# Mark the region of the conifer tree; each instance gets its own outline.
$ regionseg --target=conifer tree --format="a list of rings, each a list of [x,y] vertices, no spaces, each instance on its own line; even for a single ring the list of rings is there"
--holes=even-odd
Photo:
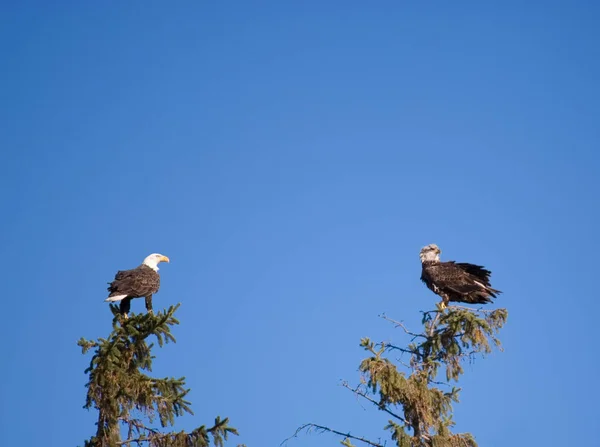
[[[436,310],[423,312],[423,331],[418,333],[412,332],[403,323],[381,316],[402,330],[411,340],[405,348],[385,342],[376,343],[367,338],[361,340],[360,345],[369,355],[360,363],[361,381],[354,387],[343,381],[343,386],[387,414],[388,420],[384,428],[397,447],[478,447],[474,437],[471,433],[453,433],[452,404],[458,402],[460,389],[454,385],[462,374],[464,362],[477,356],[490,353],[493,346],[500,347],[500,342],[496,336],[505,323],[508,315],[506,309],[486,310],[469,308],[461,306],[449,306],[444,309],[438,305]],[[327,426],[310,423],[299,427],[293,437],[304,431],[330,432],[343,438],[341,443],[348,447],[354,447],[353,441],[374,447],[382,447],[386,444],[383,437],[375,440],[352,434],[348,431],[335,430]],[[439,372],[444,372],[445,381],[438,378]]]
[[[152,372],[152,343],[148,343],[148,339],[153,336],[161,348],[165,343],[176,342],[170,327],[179,323],[173,314],[180,305],[174,306],[163,312],[133,315],[125,320],[119,313],[117,306],[110,306],[113,314],[112,331],[108,337],[90,341],[82,338],[77,342],[85,355],[90,349],[94,352],[89,366],[85,371],[89,377],[85,408],[98,410],[97,433],[84,443],[85,447],[147,446],[152,447],[208,447],[212,442],[214,446],[221,447],[229,434],[237,435],[237,431],[228,425],[228,420],[217,416],[212,426],[201,426],[189,432],[164,430],[173,425],[175,417],[188,413],[193,414],[186,397],[189,391],[185,386],[185,378],[152,378],[146,372]],[[158,418],[159,428],[153,425]]]

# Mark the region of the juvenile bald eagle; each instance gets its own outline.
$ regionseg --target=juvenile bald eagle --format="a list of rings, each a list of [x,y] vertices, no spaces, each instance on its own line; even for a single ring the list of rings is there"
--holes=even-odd
[[[422,248],[420,255],[422,266],[421,279],[431,291],[442,297],[442,309],[451,301],[473,304],[483,304],[492,302],[492,298],[496,298],[500,291],[492,288],[489,279],[491,272],[482,266],[466,263],[457,263],[453,261],[441,262],[439,256],[441,251],[436,244],[431,244]]]
[[[158,264],[161,262],[169,262],[169,258],[161,254],[155,253],[146,257],[141,265],[131,270],[118,271],[113,281],[109,285],[108,290],[110,294],[105,301],[110,302],[120,301],[120,311],[126,318],[130,308],[130,303],[133,298],[137,298],[144,297],[147,311],[152,314],[152,295],[158,292],[160,285],[160,277],[158,273]]]

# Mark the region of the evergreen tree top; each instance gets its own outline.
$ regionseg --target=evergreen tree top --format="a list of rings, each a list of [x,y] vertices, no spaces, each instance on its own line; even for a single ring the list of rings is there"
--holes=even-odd
[[[108,337],[91,341],[82,338],[77,342],[84,354],[93,349],[93,354],[89,366],[85,371],[88,377],[86,402],[84,408],[98,410],[97,434],[85,442],[85,447],[110,447],[136,445],[146,445],[152,447],[208,447],[212,437],[213,445],[221,447],[229,434],[238,435],[236,428],[229,427],[227,418],[223,419],[217,416],[212,427],[201,426],[190,432],[164,432],[165,428],[174,425],[175,417],[188,413],[193,414],[186,397],[190,390],[185,388],[185,377],[175,378],[170,377],[160,379],[151,377],[146,373],[152,371],[152,349],[155,345],[147,340],[153,336],[161,348],[165,343],[176,342],[170,328],[179,323],[174,314],[180,305],[172,306],[163,312],[133,315],[128,320],[121,317],[117,306],[111,305],[113,315],[112,330]],[[150,426],[157,418],[160,423],[160,428]],[[122,431],[127,433],[123,440]]]
[[[383,429],[389,431],[397,447],[478,447],[474,437],[469,433],[453,433],[452,404],[458,402],[460,389],[450,383],[458,381],[464,371],[463,366],[465,361],[491,352],[493,347],[501,347],[497,334],[504,325],[508,316],[506,309],[486,310],[457,306],[439,307],[435,310],[423,312],[423,332],[412,332],[401,322],[382,316],[386,320],[392,323],[412,339],[406,348],[383,342],[376,343],[364,337],[359,345],[370,354],[360,364],[361,379],[358,386],[352,387],[345,381],[342,385],[363,399],[367,400],[391,417]],[[330,432],[343,437],[342,444],[349,447],[356,441],[374,447],[383,447],[385,443],[333,429],[327,426],[309,423],[300,427],[292,437],[305,430],[315,430],[321,432]],[[389,354],[398,353],[409,356],[409,363],[396,358],[390,359]],[[437,376],[442,367],[445,371],[445,380],[440,381]]]

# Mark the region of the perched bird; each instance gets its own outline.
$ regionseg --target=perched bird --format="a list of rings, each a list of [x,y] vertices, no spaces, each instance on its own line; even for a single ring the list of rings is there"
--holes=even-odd
[[[152,314],[152,295],[158,292],[160,285],[160,277],[158,273],[158,264],[161,262],[170,262],[168,257],[158,253],[154,253],[146,257],[141,265],[131,270],[118,271],[113,281],[109,285],[108,290],[110,294],[105,301],[110,302],[115,302],[120,301],[120,311],[127,319],[130,308],[130,303],[133,298],[137,298],[144,297],[147,311]]]
[[[502,292],[492,288],[489,279],[491,272],[482,266],[466,263],[457,263],[453,261],[441,262],[439,256],[441,252],[437,245],[431,244],[422,248],[420,255],[422,266],[421,279],[431,291],[442,297],[441,307],[445,308],[450,301],[474,304],[483,304],[492,302],[491,298],[495,298]]]

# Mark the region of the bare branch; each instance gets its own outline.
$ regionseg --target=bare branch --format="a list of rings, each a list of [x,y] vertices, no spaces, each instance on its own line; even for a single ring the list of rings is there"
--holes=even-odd
[[[396,350],[413,355],[417,353],[416,350],[413,350],[402,348],[392,344],[386,343],[385,345],[387,350]]]
[[[437,312],[435,317],[433,321],[431,322],[429,330],[429,337],[433,337],[433,334],[436,328],[437,322],[438,322],[441,315],[441,312]]]
[[[354,436],[349,433],[345,433],[323,426],[311,423],[307,423],[298,428],[294,434],[288,438],[283,441],[280,445],[280,447],[286,443],[291,439],[297,437],[299,433],[305,430],[308,432],[313,428],[319,431],[324,432],[328,432],[351,439],[359,441],[374,447],[386,447],[382,444],[376,443],[365,438],[361,437]]]
[[[399,327],[403,329],[405,333],[413,337],[413,340],[419,337],[424,338],[428,338],[424,336],[424,335],[416,333],[413,332],[408,330],[403,323],[392,319],[388,317],[384,314],[381,314],[380,317],[392,323],[397,327]]]
[[[411,370],[415,369],[411,365],[406,363],[400,358],[396,358],[396,361],[406,368],[407,370]]]
[[[355,388],[350,387],[347,382],[342,382],[342,386],[348,389],[357,395],[362,397],[369,401],[375,405],[381,410],[386,412],[397,419],[409,426],[410,425],[405,419],[391,411],[387,408],[382,406],[374,399],[369,396],[365,393],[359,390],[360,385]]]

